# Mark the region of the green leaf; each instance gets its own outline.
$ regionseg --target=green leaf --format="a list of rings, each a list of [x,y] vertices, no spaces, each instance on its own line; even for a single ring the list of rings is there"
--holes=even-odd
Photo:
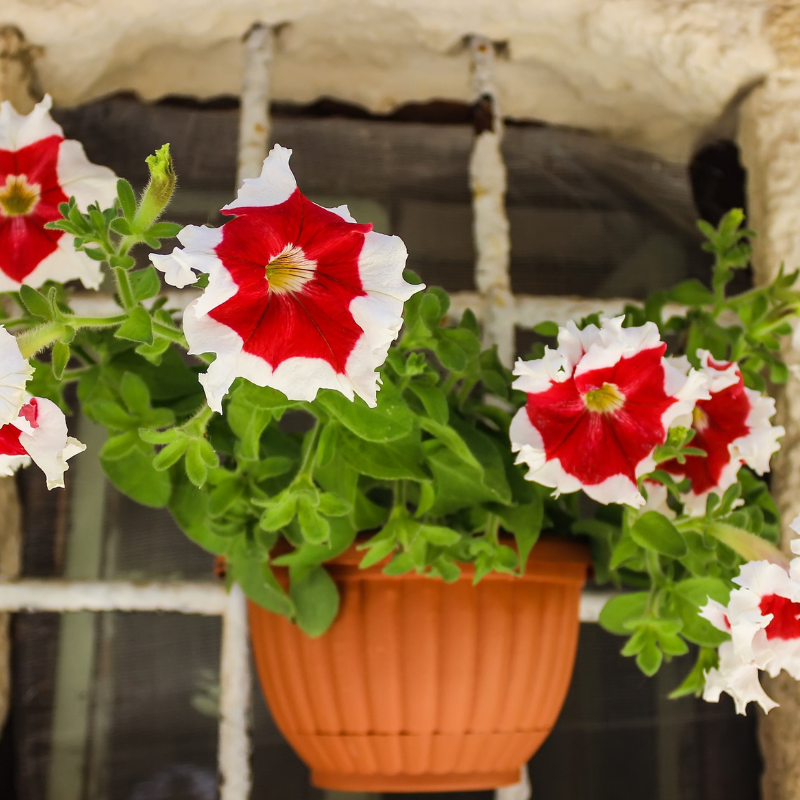
[[[22,302],[32,315],[53,321],[54,317],[53,309],[46,297],[45,297],[35,289],[27,284],[20,285],[19,294]]]
[[[449,409],[447,399],[443,391],[436,386],[432,386],[415,381],[411,381],[407,388],[419,399],[426,411],[433,421],[441,425],[446,425],[449,417]]]
[[[110,429],[119,429],[123,430],[135,426],[136,420],[131,416],[115,401],[104,399],[99,399],[89,402],[84,402],[84,410],[90,418]]]
[[[124,216],[128,221],[132,221],[135,216],[137,203],[133,189],[130,183],[124,179],[117,180],[117,194],[122,212]]]
[[[100,452],[100,457],[108,461],[116,460],[125,457],[133,449],[138,445],[139,438],[134,431],[125,431],[127,432],[110,437],[104,444]]]
[[[642,672],[650,678],[657,673],[663,658],[662,652],[654,641],[648,643],[636,657],[636,661],[637,665]]]
[[[445,339],[437,339],[434,345],[434,352],[444,368],[454,372],[460,373],[466,370],[468,363],[468,358],[466,353],[460,346],[453,342]]]
[[[53,374],[57,381],[61,379],[70,359],[70,349],[69,345],[63,342],[56,342],[52,349],[51,362]]]
[[[182,531],[194,542],[209,552],[216,554],[226,554],[231,544],[231,537],[221,536],[211,530],[208,524],[209,520],[207,509],[207,494],[193,486],[184,475],[175,470],[173,486],[168,505],[169,511]]]
[[[350,436],[339,436],[338,454],[357,469],[361,474],[383,480],[396,480],[409,479],[423,481],[429,477],[422,467],[424,457],[420,446],[419,433],[417,432],[406,437],[387,443],[374,443]]]
[[[666,517],[655,511],[648,511],[636,520],[630,531],[631,536],[636,543],[643,547],[674,558],[679,558],[687,554],[686,544],[680,533]]]
[[[210,515],[215,517],[223,515],[230,507],[242,497],[244,488],[240,480],[235,477],[231,477],[220,482],[213,490],[210,494],[208,500],[208,510]]]
[[[407,436],[412,429],[414,420],[405,402],[391,383],[385,377],[383,386],[378,395],[378,404],[376,408],[369,408],[361,398],[357,397],[351,402],[336,390],[321,390],[317,396],[317,402],[351,432],[362,439],[372,442],[390,442]]]
[[[517,545],[520,574],[524,571],[530,552],[538,539],[541,531],[544,511],[543,501],[540,495],[536,494],[532,503],[500,507],[495,511],[501,519],[504,528],[514,534]]]
[[[143,269],[129,272],[128,276],[131,286],[133,298],[135,302],[140,302],[151,298],[157,295],[161,290],[161,283],[156,269],[152,265]]]
[[[435,491],[435,500],[429,512],[436,516],[442,516],[479,503],[497,500],[496,495],[485,486],[483,471],[467,464],[444,446],[436,444],[436,449],[428,449],[427,456],[428,465],[434,477]]]
[[[182,457],[188,448],[190,440],[184,436],[173,441],[160,450],[153,460],[152,464],[155,470],[160,471],[164,471],[168,469]]]
[[[298,503],[297,517],[304,540],[309,543],[314,544],[320,544],[328,540],[330,533],[330,526],[327,520],[317,512],[318,511],[306,503]]]
[[[129,221],[118,216],[109,223],[109,229],[124,236],[128,236],[132,234],[132,230]]]
[[[129,313],[128,319],[118,328],[115,334],[116,338],[149,344],[153,343],[152,319],[149,313],[142,307],[135,307]]]
[[[203,456],[200,442],[196,440],[191,442],[186,452],[186,470],[187,476],[192,483],[201,488],[207,479],[208,471],[208,466]]]
[[[483,470],[481,465],[463,439],[452,427],[441,424],[430,418],[420,418],[419,423],[421,428],[437,439],[456,455],[456,456],[467,464],[482,472]]]
[[[318,566],[309,571],[298,581],[292,581],[290,589],[290,596],[295,605],[297,625],[310,637],[317,637],[326,632],[337,616],[339,608],[339,593],[333,580],[323,567]]]
[[[438,327],[441,321],[443,314],[442,307],[436,295],[431,292],[426,292],[423,296],[419,308],[419,314],[421,319],[427,328],[432,331]]]
[[[167,222],[158,222],[149,228],[147,232],[148,236],[160,239],[173,238],[177,236],[183,228],[183,225],[177,223]]]
[[[142,505],[161,508],[169,501],[171,490],[171,481],[168,473],[154,469],[152,453],[136,448],[123,457],[111,460],[100,457],[101,465],[112,484],[123,493]]]
[[[695,277],[679,284],[669,291],[669,299],[676,303],[680,303],[684,305],[695,306],[710,305],[715,302],[715,295]]]
[[[545,321],[534,326],[533,331],[540,335],[547,337],[555,337],[558,335],[559,327],[555,322],[549,321]]]
[[[449,547],[459,543],[462,539],[461,535],[449,528],[441,526],[429,525],[421,525],[419,529],[419,534],[432,544],[443,547]]]
[[[642,618],[646,612],[649,592],[636,592],[620,594],[608,600],[599,615],[599,623],[603,628],[611,633],[622,635],[629,634],[629,629],[626,624],[633,620]]]
[[[318,467],[323,468],[329,464],[334,456],[338,437],[338,425],[329,423],[323,427],[318,441],[315,462]]]
[[[318,509],[321,514],[332,517],[339,517],[347,515],[352,509],[352,505],[348,500],[330,492],[321,494]]]
[[[248,403],[240,393],[235,393],[227,408],[226,417],[231,429],[239,440],[236,450],[238,458],[245,461],[259,461],[261,453],[260,444],[262,435],[272,419],[273,412],[269,409],[257,408]]]
[[[271,532],[280,530],[284,528],[291,522],[295,515],[297,507],[297,499],[296,495],[290,492],[284,492],[274,498],[270,504],[265,509],[261,517],[260,526],[263,530]]]
[[[295,612],[294,603],[278,583],[268,565],[259,563],[252,559],[241,557],[228,562],[228,568],[231,576],[241,587],[246,596],[255,603],[271,612],[287,617],[292,618]]]
[[[143,416],[147,414],[150,410],[150,392],[144,380],[134,373],[130,372],[126,372],[123,376],[120,385],[120,392],[124,402],[129,412],[134,415]]]

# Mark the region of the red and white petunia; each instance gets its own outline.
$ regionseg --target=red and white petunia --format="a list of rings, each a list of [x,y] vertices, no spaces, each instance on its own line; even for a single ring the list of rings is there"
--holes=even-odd
[[[74,248],[74,237],[62,231],[45,229],[45,223],[62,218],[57,206],[74,196],[80,209],[85,211],[90,203],[97,202],[104,208],[112,204],[116,195],[116,177],[110,169],[90,163],[80,142],[64,138],[63,129],[50,117],[51,98],[47,96],[27,115],[19,115],[8,101],[0,104],[0,291],[14,291],[23,283],[39,288],[46,280],[67,281],[79,278],[87,288],[97,289],[102,278],[99,264]]]
[[[188,285],[192,269],[210,275],[205,293],[185,310],[184,327],[191,354],[214,353],[217,357],[201,380],[211,409],[221,410],[221,400],[237,377],[243,377],[260,386],[272,386],[294,400],[312,400],[320,388],[336,389],[352,399],[355,393],[374,407],[378,385],[377,370],[401,328],[403,302],[423,287],[406,283],[402,276],[407,254],[402,240],[374,232],[371,225],[356,223],[344,206],[329,210],[313,203],[300,193],[288,164],[291,151],[276,145],[265,162],[259,179],[246,180],[236,199],[222,210],[234,218],[218,229],[188,227],[178,236],[184,248],[153,262],[173,285]]]
[[[744,463],[760,475],[769,470],[771,456],[779,449],[778,439],[786,432],[781,426],[774,426],[769,422],[775,413],[775,400],[745,387],[742,374],[735,363],[714,361],[708,351],[698,351],[701,363],[701,371],[709,381],[710,398],[700,399],[692,413],[691,426],[696,433],[690,445],[706,452],[706,457],[688,456],[684,465],[672,460],[663,464],[661,468],[679,477],[689,477],[693,483],[685,499],[685,512],[694,515],[704,515],[708,496],[712,492],[721,497],[727,488],[736,482],[739,470]],[[673,363],[687,371],[689,367],[687,359],[673,359]]]
[[[684,375],[664,358],[665,347],[653,322],[640,327],[622,328],[622,316],[580,329],[572,322],[559,330],[557,350],[546,349],[543,359],[516,363],[514,387],[527,393],[527,404],[515,415],[509,432],[513,450],[519,453],[517,461],[529,466],[527,478],[562,493],[580,490],[599,502],[642,506],[645,501],[638,488],[637,478],[654,470],[653,450],[666,441],[668,430],[675,419],[690,412],[699,397],[708,397],[705,377],[694,371]]]
[[[22,355],[15,337],[0,324],[0,426],[10,423],[16,420],[26,399],[25,387],[33,374],[33,368],[27,360]]]
[[[752,701],[758,702],[766,712],[777,705],[760,687],[758,672],[762,670],[774,678],[783,670],[800,681],[800,558],[793,558],[788,569],[767,561],[751,561],[741,567],[740,574],[734,580],[741,588],[732,591],[727,607],[711,599],[700,613],[717,628],[731,634],[731,641],[720,646],[718,667],[707,672],[704,699],[716,703],[722,692],[730,694],[735,700],[738,713],[745,713],[746,705]],[[792,551],[800,554],[800,539],[792,542]],[[798,519],[791,526],[798,531]]]
[[[8,476],[33,462],[45,473],[48,489],[64,486],[64,472],[68,469],[67,460],[85,449],[85,445],[68,435],[65,414],[51,401],[44,398],[30,397],[20,410],[15,420],[0,427],[0,475]]]

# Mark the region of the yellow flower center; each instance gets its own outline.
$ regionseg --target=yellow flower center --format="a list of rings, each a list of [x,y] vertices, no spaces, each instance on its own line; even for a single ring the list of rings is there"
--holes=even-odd
[[[268,281],[270,290],[279,293],[291,293],[300,291],[306,282],[312,279],[316,268],[316,262],[307,258],[301,248],[288,244],[284,249],[267,264],[265,268],[266,277]]]
[[[29,184],[25,175],[7,175],[5,186],[0,187],[0,209],[7,216],[20,216],[29,214],[38,202],[40,193],[40,188],[38,184]]]
[[[625,397],[615,384],[608,383],[604,383],[601,388],[587,392],[584,396],[586,408],[590,411],[600,413],[612,413],[622,407],[625,401]]]
[[[692,426],[696,431],[701,432],[707,428],[709,424],[708,416],[699,406],[695,406],[692,412],[693,424]]]

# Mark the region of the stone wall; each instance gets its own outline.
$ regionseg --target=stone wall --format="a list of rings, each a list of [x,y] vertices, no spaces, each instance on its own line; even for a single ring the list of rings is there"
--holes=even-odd
[[[72,105],[114,92],[132,91],[149,100],[176,93],[204,98],[240,92],[244,34],[256,20],[282,26],[277,40],[272,85],[274,100],[306,103],[327,95],[383,113],[405,103],[443,98],[471,101],[465,35],[482,34],[507,45],[497,67],[496,84],[500,106],[505,115],[585,128],[677,161],[685,161],[700,138],[741,94],[768,74],[776,62],[767,20],[771,5],[761,0],[410,0],[102,0],[3,0],[0,24],[16,24],[42,52],[38,64],[43,88],[53,94],[56,104]],[[796,19],[786,11],[772,14],[784,48],[791,51]]]

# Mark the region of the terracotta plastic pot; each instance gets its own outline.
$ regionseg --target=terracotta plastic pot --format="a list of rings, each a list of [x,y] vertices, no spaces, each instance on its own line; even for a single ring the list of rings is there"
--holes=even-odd
[[[490,574],[473,587],[471,569],[463,567],[461,578],[453,584],[418,576],[385,577],[380,565],[359,571],[361,553],[352,548],[328,565],[342,593],[341,611],[329,632],[314,640],[287,620],[250,604],[251,637],[261,683],[277,726],[311,771],[314,785],[326,789],[375,792],[448,791],[489,789],[518,782],[520,768],[538,749],[552,729],[564,701],[574,665],[579,627],[579,601],[589,562],[588,551],[578,543],[545,538],[536,544],[523,577]]]

